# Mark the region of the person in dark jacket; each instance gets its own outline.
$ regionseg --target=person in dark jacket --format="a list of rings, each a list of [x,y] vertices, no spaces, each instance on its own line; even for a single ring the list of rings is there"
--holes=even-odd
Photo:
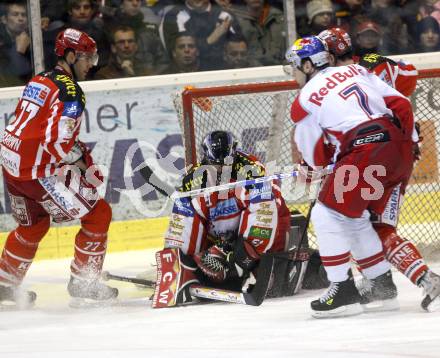
[[[176,38],[179,32],[190,32],[195,34],[200,54],[200,63],[202,67],[208,70],[219,69],[223,52],[224,44],[228,37],[241,33],[240,27],[235,17],[230,13],[224,10],[216,4],[212,4],[209,0],[187,0],[184,5],[176,6],[166,14],[161,24],[161,34],[162,40],[168,52],[171,53]]]
[[[94,79],[108,79],[128,77],[139,76],[144,76],[152,74],[148,69],[145,63],[141,62],[136,59],[136,55],[138,48],[135,32],[130,26],[121,26],[114,29],[112,34],[111,53],[112,51],[108,64],[99,70],[95,75]]]
[[[264,65],[277,65],[283,61],[285,50],[285,40],[284,17],[282,11],[268,4],[263,0],[245,0],[246,7],[240,6],[233,6],[231,10],[236,16],[241,28],[244,39],[245,38],[249,48],[249,57]]]
[[[191,33],[187,32],[182,32],[177,35],[171,54],[172,58],[172,62],[164,72],[166,74],[193,72],[200,71],[199,52],[196,39]]]
[[[31,40],[28,31],[27,9],[24,1],[14,1],[5,5],[5,13],[1,16],[0,33],[0,86],[16,86],[24,84],[29,80],[32,75],[32,65],[30,51]]]

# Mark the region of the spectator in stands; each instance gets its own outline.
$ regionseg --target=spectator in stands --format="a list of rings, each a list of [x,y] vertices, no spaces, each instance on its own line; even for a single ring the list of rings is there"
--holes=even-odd
[[[383,53],[383,52],[380,46],[381,44],[381,34],[382,32],[378,24],[368,20],[367,20],[360,23],[357,27],[355,33],[355,41],[354,52],[355,56],[361,57],[368,53]]]
[[[227,11],[231,11],[231,9],[232,5],[231,0],[215,0],[216,3],[225,10]]]
[[[440,1],[436,0],[424,0],[426,1],[422,1],[419,7],[419,15],[423,18],[428,16],[432,16],[433,17],[439,22],[440,22]]]
[[[406,27],[409,38],[408,39],[408,52],[412,53],[417,51],[418,44],[416,44],[417,38],[417,23],[421,16],[419,12],[421,4],[421,1],[401,0],[399,14],[402,21]]]
[[[250,67],[250,64],[247,44],[244,38],[240,37],[232,37],[225,43],[225,47],[223,56],[224,64],[224,69],[236,69]]]
[[[122,26],[115,28],[112,34],[111,47],[111,55],[108,64],[99,70],[95,75],[95,79],[107,79],[138,76],[146,76],[151,74],[145,64],[137,60],[135,56],[138,49],[134,30],[130,27],[126,26]]]
[[[436,19],[430,16],[429,16],[420,20],[417,25],[418,41],[419,46],[418,51],[421,52],[431,52],[440,51],[440,27]]]
[[[177,36],[179,32],[189,31],[196,36],[197,46],[200,52],[200,65],[207,70],[219,68],[219,61],[222,57],[223,53],[224,44],[228,36],[233,36],[241,33],[240,27],[235,17],[230,13],[224,10],[216,4],[212,4],[209,0],[187,0],[184,5],[177,6],[170,10],[165,16],[161,24],[162,30],[162,40],[168,52],[172,51]]]
[[[400,12],[398,7],[394,5],[395,1],[393,0],[372,0],[366,11],[366,17],[380,26],[383,31],[382,34],[382,54],[389,55],[401,53],[405,53],[408,46],[408,36],[406,28],[403,26],[403,22],[400,16]]]
[[[253,58],[263,65],[276,65],[283,61],[285,52],[285,38],[284,19],[283,12],[276,8],[269,5],[263,0],[244,0],[246,7],[238,6],[234,6],[230,9],[236,17],[241,28],[242,33],[249,47],[249,57]]]
[[[316,35],[326,29],[330,28],[334,26],[334,19],[335,13],[331,1],[327,0],[313,0],[307,3],[307,16],[308,20],[307,35]]]
[[[64,23],[63,19],[64,20],[67,14],[66,9],[66,0],[61,1],[57,0],[40,0],[41,16],[42,26],[42,30],[45,31],[52,30],[56,28],[61,28]]]
[[[362,0],[346,0],[344,1],[339,1],[336,7],[335,15],[336,17],[336,26],[340,27],[349,33],[353,34],[353,31],[356,26],[356,18],[360,16],[364,16],[366,11],[366,1]]]
[[[187,32],[182,32],[177,35],[171,54],[172,58],[172,62],[164,72],[166,74],[193,72],[200,71],[199,52],[197,45],[197,41],[195,37],[191,34]]]
[[[12,1],[5,5],[4,9],[4,13],[1,17],[0,32],[0,86],[16,86],[24,84],[32,77],[32,66],[30,49],[31,39],[28,33],[28,24],[26,2],[18,0]]]
[[[138,50],[136,54],[136,58],[139,62],[143,62],[152,74],[161,74],[169,64],[169,59],[162,45],[159,37],[158,28],[155,23],[146,22],[141,7],[141,0],[122,0],[119,7],[115,12],[113,16],[105,16],[104,18],[106,29],[110,34],[117,26],[129,26],[133,28],[136,34]]]
[[[102,20],[98,16],[98,6],[96,0],[68,0],[67,6],[68,14],[68,20],[64,27],[73,28],[85,32],[94,39],[97,44],[98,48],[99,59],[98,68],[106,64],[109,56],[109,42],[105,33]]]
[[[97,44],[99,59],[98,67],[89,72],[92,77],[94,72],[94,71],[106,65],[110,54],[110,47],[109,42],[105,34],[102,21],[98,16],[98,6],[95,0],[67,0],[67,20],[63,25],[52,30],[46,31],[43,35],[45,50],[45,57],[46,67],[53,67],[57,61],[53,51],[56,35],[66,28],[73,28],[85,32],[94,39]]]

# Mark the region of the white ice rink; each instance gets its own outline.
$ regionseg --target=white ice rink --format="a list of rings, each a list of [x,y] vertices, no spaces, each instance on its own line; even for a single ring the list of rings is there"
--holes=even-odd
[[[399,274],[394,274],[399,290],[401,310],[397,312],[368,314],[354,317],[329,320],[317,320],[310,317],[309,303],[312,298],[319,295],[317,291],[308,291],[289,298],[267,300],[259,307],[222,303],[153,310],[146,298],[149,294],[128,283],[114,283],[120,290],[120,304],[113,307],[77,310],[68,307],[68,296],[65,288],[68,278],[69,260],[37,261],[31,269],[26,282],[27,286],[37,291],[38,297],[36,307],[27,311],[0,311],[0,358],[35,357],[55,358],[107,357],[179,358],[210,357],[299,357],[339,358],[376,357],[440,357],[440,313],[425,313],[420,309],[421,291]],[[149,250],[108,255],[105,268],[116,273],[135,274],[151,267],[153,256]],[[440,264],[432,267],[440,272]]]

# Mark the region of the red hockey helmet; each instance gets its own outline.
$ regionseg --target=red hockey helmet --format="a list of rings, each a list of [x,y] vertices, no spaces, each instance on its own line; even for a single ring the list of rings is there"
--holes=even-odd
[[[59,33],[56,38],[55,45],[55,54],[60,57],[63,57],[67,49],[71,49],[75,51],[78,55],[84,55],[91,56],[94,65],[96,65],[98,60],[97,49],[96,43],[90,36],[85,33],[75,29],[67,28]]]
[[[319,38],[327,44],[330,53],[334,55],[339,57],[344,55],[352,51],[352,44],[351,39],[348,33],[341,28],[337,27],[326,30],[322,31],[318,36]]]

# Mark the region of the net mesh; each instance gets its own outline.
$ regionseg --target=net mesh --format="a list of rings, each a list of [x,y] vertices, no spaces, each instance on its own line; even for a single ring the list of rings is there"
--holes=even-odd
[[[181,93],[175,95],[174,101],[184,132],[184,147],[193,149],[196,154],[196,159],[187,150],[186,159],[187,163],[194,163],[199,160],[200,146],[205,135],[214,130],[227,130],[233,133],[241,148],[256,155],[266,164],[272,165],[274,170],[286,171],[292,164],[292,140],[291,136],[293,124],[290,118],[290,107],[297,93],[293,81],[290,89],[255,93],[244,85],[223,87],[222,95],[203,96],[203,89],[199,88],[197,94],[184,94],[192,98],[190,108],[183,107]],[[416,120],[420,125],[423,138],[421,145],[422,159],[416,164],[400,215],[398,231],[403,236],[415,242],[425,255],[438,255],[440,251],[440,239],[438,235],[440,227],[440,186],[438,165],[439,161],[439,143],[440,78],[428,78],[434,74],[426,72],[427,78],[420,78],[416,90],[411,99]],[[290,182],[283,182],[282,190],[289,207],[297,209],[306,214],[311,200],[318,187],[296,190],[293,178]],[[316,244],[312,229],[309,233],[311,245]],[[201,100],[210,106],[200,105]],[[184,122],[193,121],[192,125]]]

